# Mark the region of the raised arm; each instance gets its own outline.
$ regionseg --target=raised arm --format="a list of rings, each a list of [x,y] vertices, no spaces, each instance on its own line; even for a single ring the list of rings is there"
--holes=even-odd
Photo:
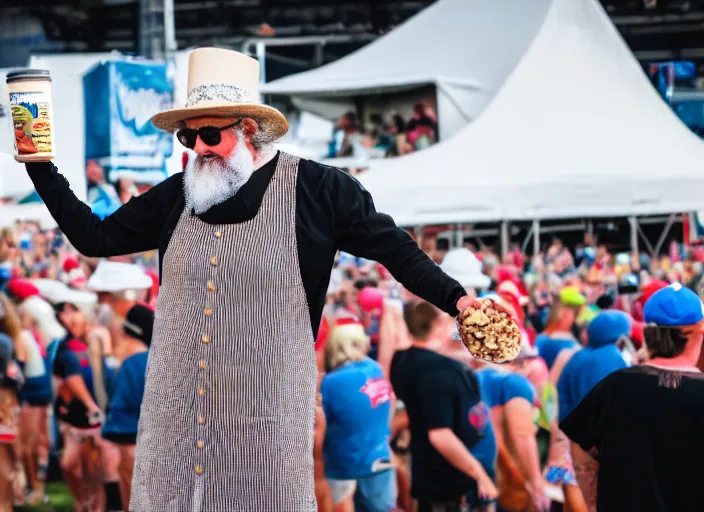
[[[157,249],[169,209],[181,192],[181,175],[176,175],[155,186],[144,194],[133,198],[115,212],[101,221],[98,216],[93,214],[89,206],[78,199],[70,188],[68,181],[60,174],[54,163],[26,163],[27,171],[37,192],[44,202],[61,230],[77,250],[87,257],[105,257],[129,254]]]
[[[398,227],[390,216],[376,211],[371,195],[362,186],[357,180],[341,171],[331,169],[329,178],[330,194],[333,199],[335,229],[337,246],[340,250],[381,263],[406,289],[453,316],[458,314],[457,301],[466,294],[462,286],[456,281],[448,276],[425,254],[405,231]]]

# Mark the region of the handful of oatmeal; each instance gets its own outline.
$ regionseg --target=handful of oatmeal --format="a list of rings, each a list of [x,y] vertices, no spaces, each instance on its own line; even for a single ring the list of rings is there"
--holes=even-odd
[[[479,359],[494,363],[503,363],[512,361],[519,355],[521,347],[521,337],[519,329],[514,319],[506,313],[495,309],[491,301],[483,301],[480,309],[470,307],[461,312],[457,317],[458,329],[461,340],[473,356]]]

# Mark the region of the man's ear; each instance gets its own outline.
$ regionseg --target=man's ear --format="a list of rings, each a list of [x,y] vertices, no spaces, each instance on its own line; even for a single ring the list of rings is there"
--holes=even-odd
[[[241,124],[242,130],[246,138],[251,138],[255,134],[256,134],[259,129],[258,123],[254,119],[248,118],[244,118]]]

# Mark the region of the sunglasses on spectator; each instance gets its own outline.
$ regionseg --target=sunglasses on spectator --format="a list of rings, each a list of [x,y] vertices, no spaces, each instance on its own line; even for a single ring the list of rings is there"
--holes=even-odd
[[[241,119],[234,123],[223,127],[205,126],[198,129],[186,128],[179,130],[176,134],[179,141],[183,146],[189,149],[193,149],[196,143],[198,136],[207,146],[216,146],[222,141],[221,132],[224,130],[232,128],[239,125],[243,119]]]

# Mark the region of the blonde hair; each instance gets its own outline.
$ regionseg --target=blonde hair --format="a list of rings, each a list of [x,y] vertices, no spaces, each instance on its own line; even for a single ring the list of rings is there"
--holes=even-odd
[[[337,325],[333,327],[329,335],[326,345],[326,352],[325,365],[327,371],[333,371],[348,362],[363,360],[369,349],[369,340],[361,324],[346,324],[344,325]]]

